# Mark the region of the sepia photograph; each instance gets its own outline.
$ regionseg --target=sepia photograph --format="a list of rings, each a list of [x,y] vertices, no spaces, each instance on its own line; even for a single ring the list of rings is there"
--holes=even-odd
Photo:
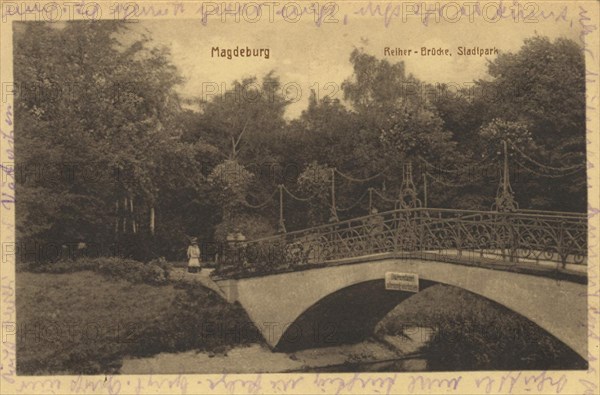
[[[545,380],[547,371],[591,372],[598,317],[588,299],[597,283],[597,241],[591,243],[598,179],[591,176],[598,153],[590,153],[591,98],[585,84],[597,84],[598,61],[582,35],[582,5],[511,2],[492,9],[481,3],[348,2],[217,3],[213,2],[75,3],[73,19],[65,18],[67,7],[50,8],[3,2],[3,21],[9,18],[11,52],[2,60],[11,62],[12,82],[2,84],[2,268],[14,267],[14,281],[3,275],[3,305],[13,299],[14,309],[2,315],[3,348],[12,343],[14,376],[78,376],[70,392],[90,391],[81,377],[98,375],[105,381],[128,375],[215,375],[208,385],[235,393],[282,393],[286,391],[256,374],[309,374],[313,392],[407,393],[384,382],[334,385],[332,373],[538,372],[530,393],[562,390],[567,376]],[[434,390],[459,392],[460,378],[434,383]],[[432,391],[432,382],[411,378],[408,392]],[[31,389],[67,393],[67,385],[45,384]],[[254,373],[248,381],[227,382],[227,376]],[[509,393],[501,389],[478,384],[480,393]],[[150,388],[128,386],[123,382],[123,393],[141,393]],[[587,393],[598,393],[590,374]],[[48,19],[25,17],[39,11]]]

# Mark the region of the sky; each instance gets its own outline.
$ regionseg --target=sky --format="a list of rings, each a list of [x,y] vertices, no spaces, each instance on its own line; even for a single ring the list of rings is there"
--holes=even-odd
[[[426,25],[417,16],[404,22],[399,19],[391,20],[387,27],[382,16],[357,16],[354,9],[348,9],[345,13],[348,22],[316,25],[311,17],[303,18],[296,24],[279,19],[251,24],[209,20],[204,26],[199,18],[170,20],[146,20],[133,25],[134,32],[149,34],[157,44],[170,48],[173,62],[187,81],[178,89],[184,98],[199,97],[210,98],[211,90],[218,94],[230,87],[233,81],[252,76],[260,77],[273,70],[296,102],[289,106],[285,117],[296,118],[306,106],[311,88],[321,97],[328,95],[342,99],[343,95],[339,89],[342,82],[353,74],[349,58],[353,48],[361,48],[368,53],[391,62],[405,61],[407,71],[423,81],[431,83],[453,83],[461,85],[487,76],[487,63],[496,56],[470,57],[462,56],[438,57],[405,56],[387,57],[383,55],[384,47],[393,47],[419,49],[424,46],[430,48],[448,48],[455,53],[458,46],[496,47],[501,51],[517,52],[526,38],[537,34],[553,38],[563,36],[577,41],[581,30],[574,15],[538,19],[538,23],[525,23],[507,19],[492,24],[479,17],[470,23],[465,17],[457,23],[449,23],[443,19],[438,23],[431,21]],[[231,59],[211,57],[211,47],[236,48],[270,48],[270,58],[245,58]]]

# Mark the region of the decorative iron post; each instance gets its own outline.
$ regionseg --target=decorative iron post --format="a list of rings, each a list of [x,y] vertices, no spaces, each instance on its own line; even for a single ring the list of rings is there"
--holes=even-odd
[[[428,199],[427,180],[427,172],[423,173],[423,188],[424,198],[423,207],[426,208],[428,207]]]
[[[504,163],[500,183],[494,205],[496,210],[502,212],[514,212],[518,210],[518,204],[514,198],[514,193],[510,185],[508,157],[507,148],[507,144],[505,140],[503,140],[503,145]]]
[[[279,183],[278,187],[279,193],[279,227],[278,232],[282,233],[286,233],[286,232],[283,207],[283,185]]]
[[[413,180],[412,166],[412,162],[409,161],[408,163],[403,163],[403,170],[402,181],[399,199],[400,204],[402,209],[413,208],[421,207],[421,201],[418,199],[416,189]]]
[[[335,173],[336,169],[332,167],[331,172],[331,207],[330,209],[331,213],[330,222],[339,222],[339,218],[337,214],[336,204],[335,187]]]
[[[233,257],[230,257],[230,263],[234,265],[243,270],[246,266],[248,262],[245,249],[246,245],[246,237],[240,232],[235,230],[227,234],[226,239],[229,249],[233,255]]]
[[[503,168],[500,182],[495,202],[492,208],[500,212],[510,213],[518,211],[518,204],[514,198],[514,193],[510,184],[510,177],[508,159],[507,141],[503,140]],[[515,262],[517,247],[517,242],[516,231],[511,221],[510,216],[503,216],[499,224],[499,229],[500,247],[502,252],[503,260],[506,260],[508,253],[508,262]]]

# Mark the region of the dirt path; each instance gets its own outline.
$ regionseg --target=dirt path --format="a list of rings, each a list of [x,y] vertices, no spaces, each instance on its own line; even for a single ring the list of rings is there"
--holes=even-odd
[[[188,273],[187,268],[174,268],[171,272],[171,278],[175,280],[182,280],[188,282],[195,282],[200,284],[205,287],[210,289],[216,292],[224,298],[226,298],[224,294],[215,282],[210,278],[210,273],[215,270],[211,268],[206,268],[202,269],[200,273]]]

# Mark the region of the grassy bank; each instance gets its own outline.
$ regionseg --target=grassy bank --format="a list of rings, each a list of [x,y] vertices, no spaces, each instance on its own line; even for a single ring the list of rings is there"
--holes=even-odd
[[[511,370],[582,369],[586,369],[586,362],[577,354],[535,324],[498,304],[459,288],[443,285],[438,285],[423,290],[395,308],[376,328],[378,335],[401,335],[407,327],[435,327],[435,334],[425,351],[428,355],[429,369],[442,371],[467,370]]]
[[[133,282],[86,270],[58,274],[22,272],[17,273],[16,286],[18,327],[17,340],[17,374],[29,375],[52,374],[90,374],[118,372],[124,355],[142,356],[152,355],[159,352],[171,352],[197,350],[217,352],[224,351],[229,347],[258,341],[257,334],[245,313],[240,307],[228,304],[213,292],[196,284],[170,282],[163,285],[153,285]]]

